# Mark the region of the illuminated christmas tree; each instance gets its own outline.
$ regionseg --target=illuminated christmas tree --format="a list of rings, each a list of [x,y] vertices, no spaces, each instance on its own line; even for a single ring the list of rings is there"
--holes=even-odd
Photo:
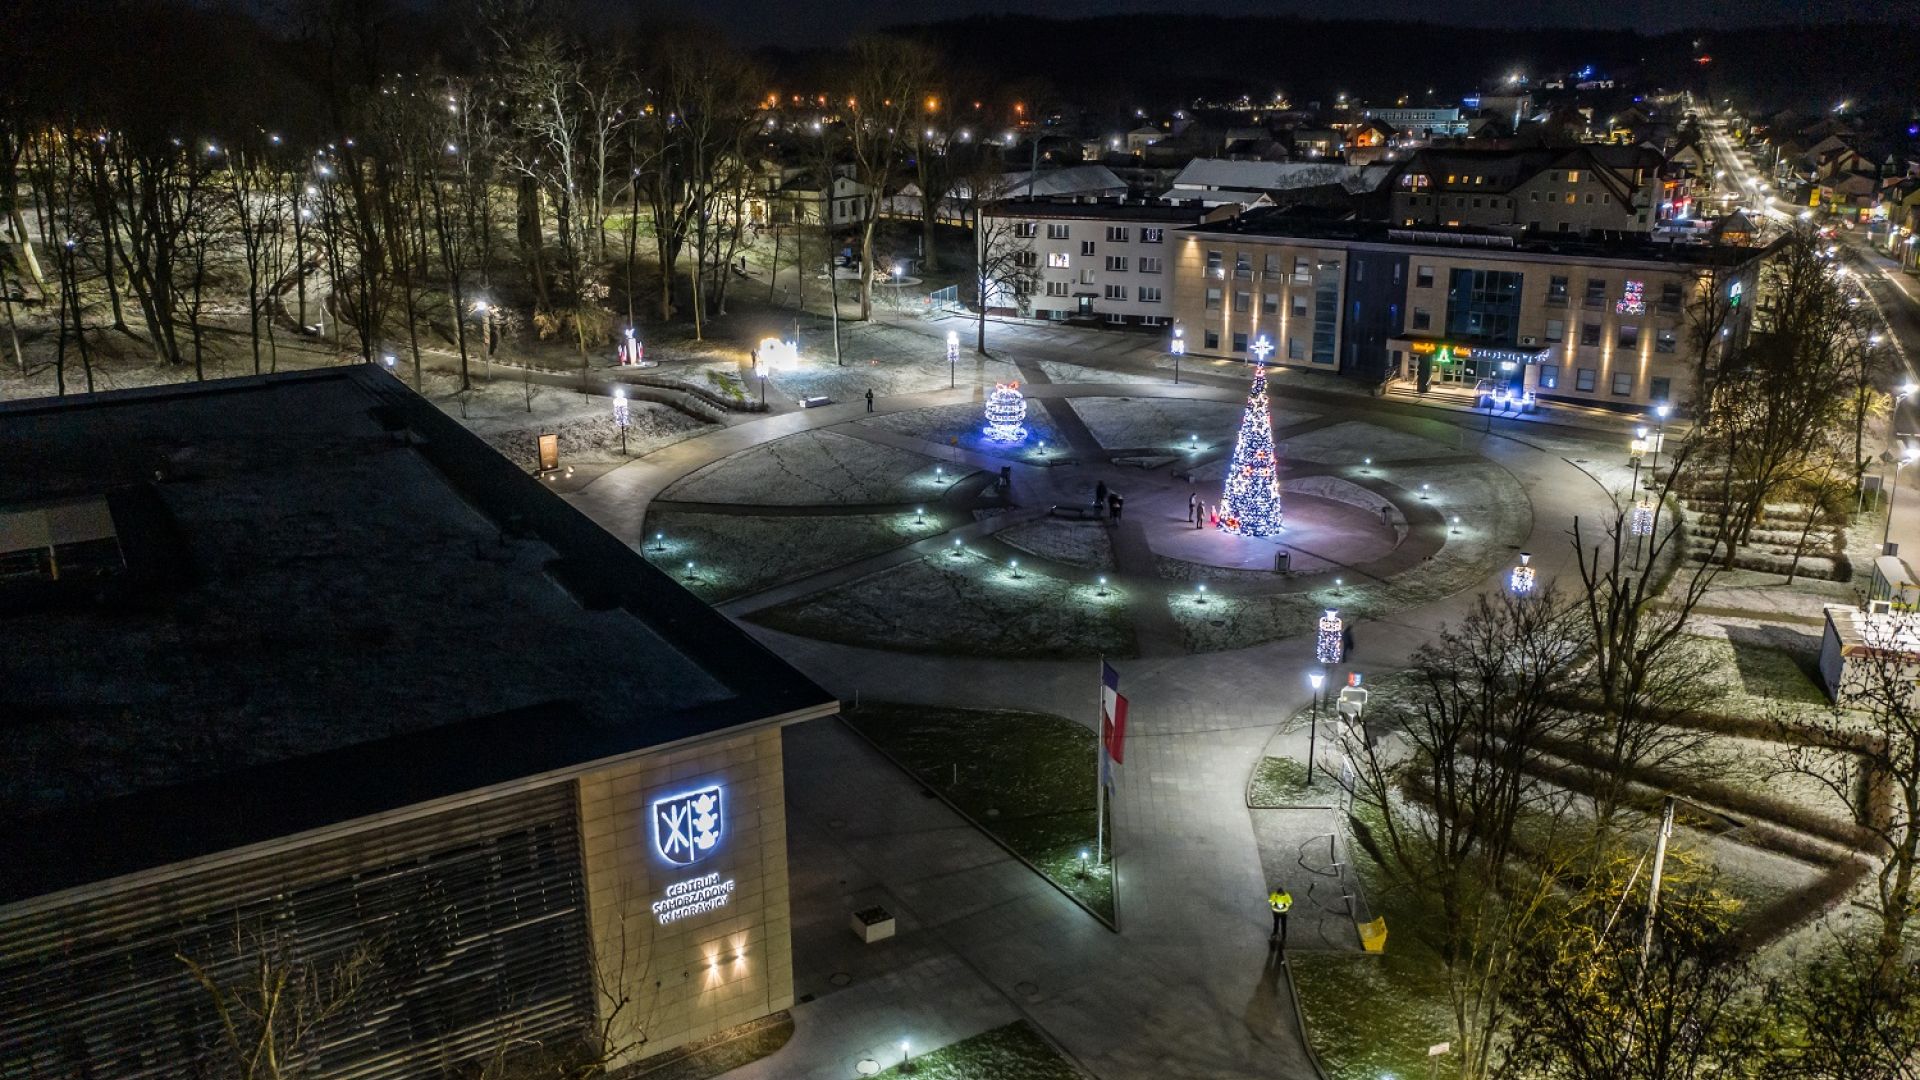
[[[1267,395],[1265,359],[1274,346],[1263,336],[1252,348],[1256,358],[1252,382],[1236,442],[1226,475],[1219,517],[1221,529],[1247,536],[1264,537],[1278,534],[1282,528],[1282,508],[1270,409]]]

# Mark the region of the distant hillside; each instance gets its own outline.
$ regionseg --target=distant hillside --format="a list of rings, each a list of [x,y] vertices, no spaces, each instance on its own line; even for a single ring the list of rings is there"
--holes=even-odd
[[[1436,101],[1450,101],[1500,73],[1521,65],[1534,74],[1592,66],[1599,72],[1749,101],[1761,107],[1819,109],[1847,97],[1912,106],[1920,96],[1920,26],[1861,24],[1751,28],[1644,36],[1630,31],[1459,27],[1422,23],[1189,15],[1114,16],[1074,21],[1000,14],[895,29],[934,40],[961,65],[1001,82],[1048,82],[1078,99],[1119,106],[1138,96],[1156,101],[1284,90],[1296,101],[1330,100],[1340,91],[1378,101],[1406,94],[1416,104],[1433,88]],[[1707,66],[1694,62],[1701,53],[1713,57]]]

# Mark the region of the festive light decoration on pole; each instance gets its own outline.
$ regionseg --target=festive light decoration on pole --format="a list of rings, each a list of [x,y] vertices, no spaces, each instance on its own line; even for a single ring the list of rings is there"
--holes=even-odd
[[[1650,500],[1642,499],[1637,503],[1632,511],[1630,525],[1631,534],[1635,536],[1646,536],[1652,534],[1654,521],[1654,508]]]
[[[1323,664],[1337,664],[1343,660],[1344,625],[1336,609],[1327,609],[1317,625],[1316,642],[1316,660]]]
[[[621,441],[621,451],[624,456],[627,452],[627,432],[630,425],[630,411],[626,392],[624,388],[615,388],[613,396],[613,416],[614,422],[620,433]]]
[[[1273,536],[1282,531],[1282,508],[1270,409],[1266,386],[1266,360],[1274,345],[1263,335],[1251,348],[1256,358],[1254,373],[1235,446],[1227,471],[1219,514],[1219,527],[1225,531],[1253,537]]]
[[[1517,595],[1525,596],[1530,594],[1535,586],[1536,572],[1530,565],[1531,553],[1522,552],[1519,557],[1520,563],[1511,570],[1509,582],[1510,591]]]
[[[990,441],[1012,443],[1023,441],[1029,434],[1023,423],[1027,410],[1027,405],[1017,382],[998,383],[986,399],[984,410],[987,423],[983,431]]]

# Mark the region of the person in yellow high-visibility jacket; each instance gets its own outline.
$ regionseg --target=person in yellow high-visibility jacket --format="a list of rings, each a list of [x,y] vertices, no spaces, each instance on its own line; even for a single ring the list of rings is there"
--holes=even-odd
[[[1277,943],[1282,950],[1286,946],[1288,913],[1293,905],[1293,898],[1283,885],[1275,884],[1271,889],[1268,900],[1273,919],[1273,929],[1270,940]]]

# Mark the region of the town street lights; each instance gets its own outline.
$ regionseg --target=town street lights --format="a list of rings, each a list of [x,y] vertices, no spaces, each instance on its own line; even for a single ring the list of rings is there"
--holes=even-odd
[[[1890,528],[1897,496],[1899,472],[1906,464],[1913,463],[1920,455],[1920,450],[1908,445],[1903,451],[1901,457],[1897,460],[1892,488],[1889,493],[1887,518],[1883,531],[1882,554],[1886,552],[1890,537]]]
[[[949,330],[946,340],[946,353],[950,368],[950,389],[957,388],[957,360],[959,352],[959,341],[957,332]]]
[[[1654,472],[1654,483],[1658,484],[1657,471],[1658,456],[1664,444],[1664,424],[1671,411],[1670,405],[1663,403],[1655,407],[1655,411],[1658,421],[1656,437],[1651,447],[1652,457],[1652,463],[1649,467]]]
[[[1174,364],[1174,383],[1179,385],[1180,377],[1180,360],[1185,355],[1186,349],[1184,337],[1184,328],[1177,323],[1173,328],[1170,349]]]
[[[1315,671],[1308,676],[1313,695],[1310,731],[1310,741],[1307,768],[1307,783],[1310,789],[1313,778],[1317,739],[1318,717],[1321,690],[1326,678],[1325,671]]]
[[[627,433],[630,422],[630,414],[626,391],[624,388],[615,388],[613,395],[613,415],[615,424],[619,431],[621,440],[621,452],[624,457],[627,453]]]

